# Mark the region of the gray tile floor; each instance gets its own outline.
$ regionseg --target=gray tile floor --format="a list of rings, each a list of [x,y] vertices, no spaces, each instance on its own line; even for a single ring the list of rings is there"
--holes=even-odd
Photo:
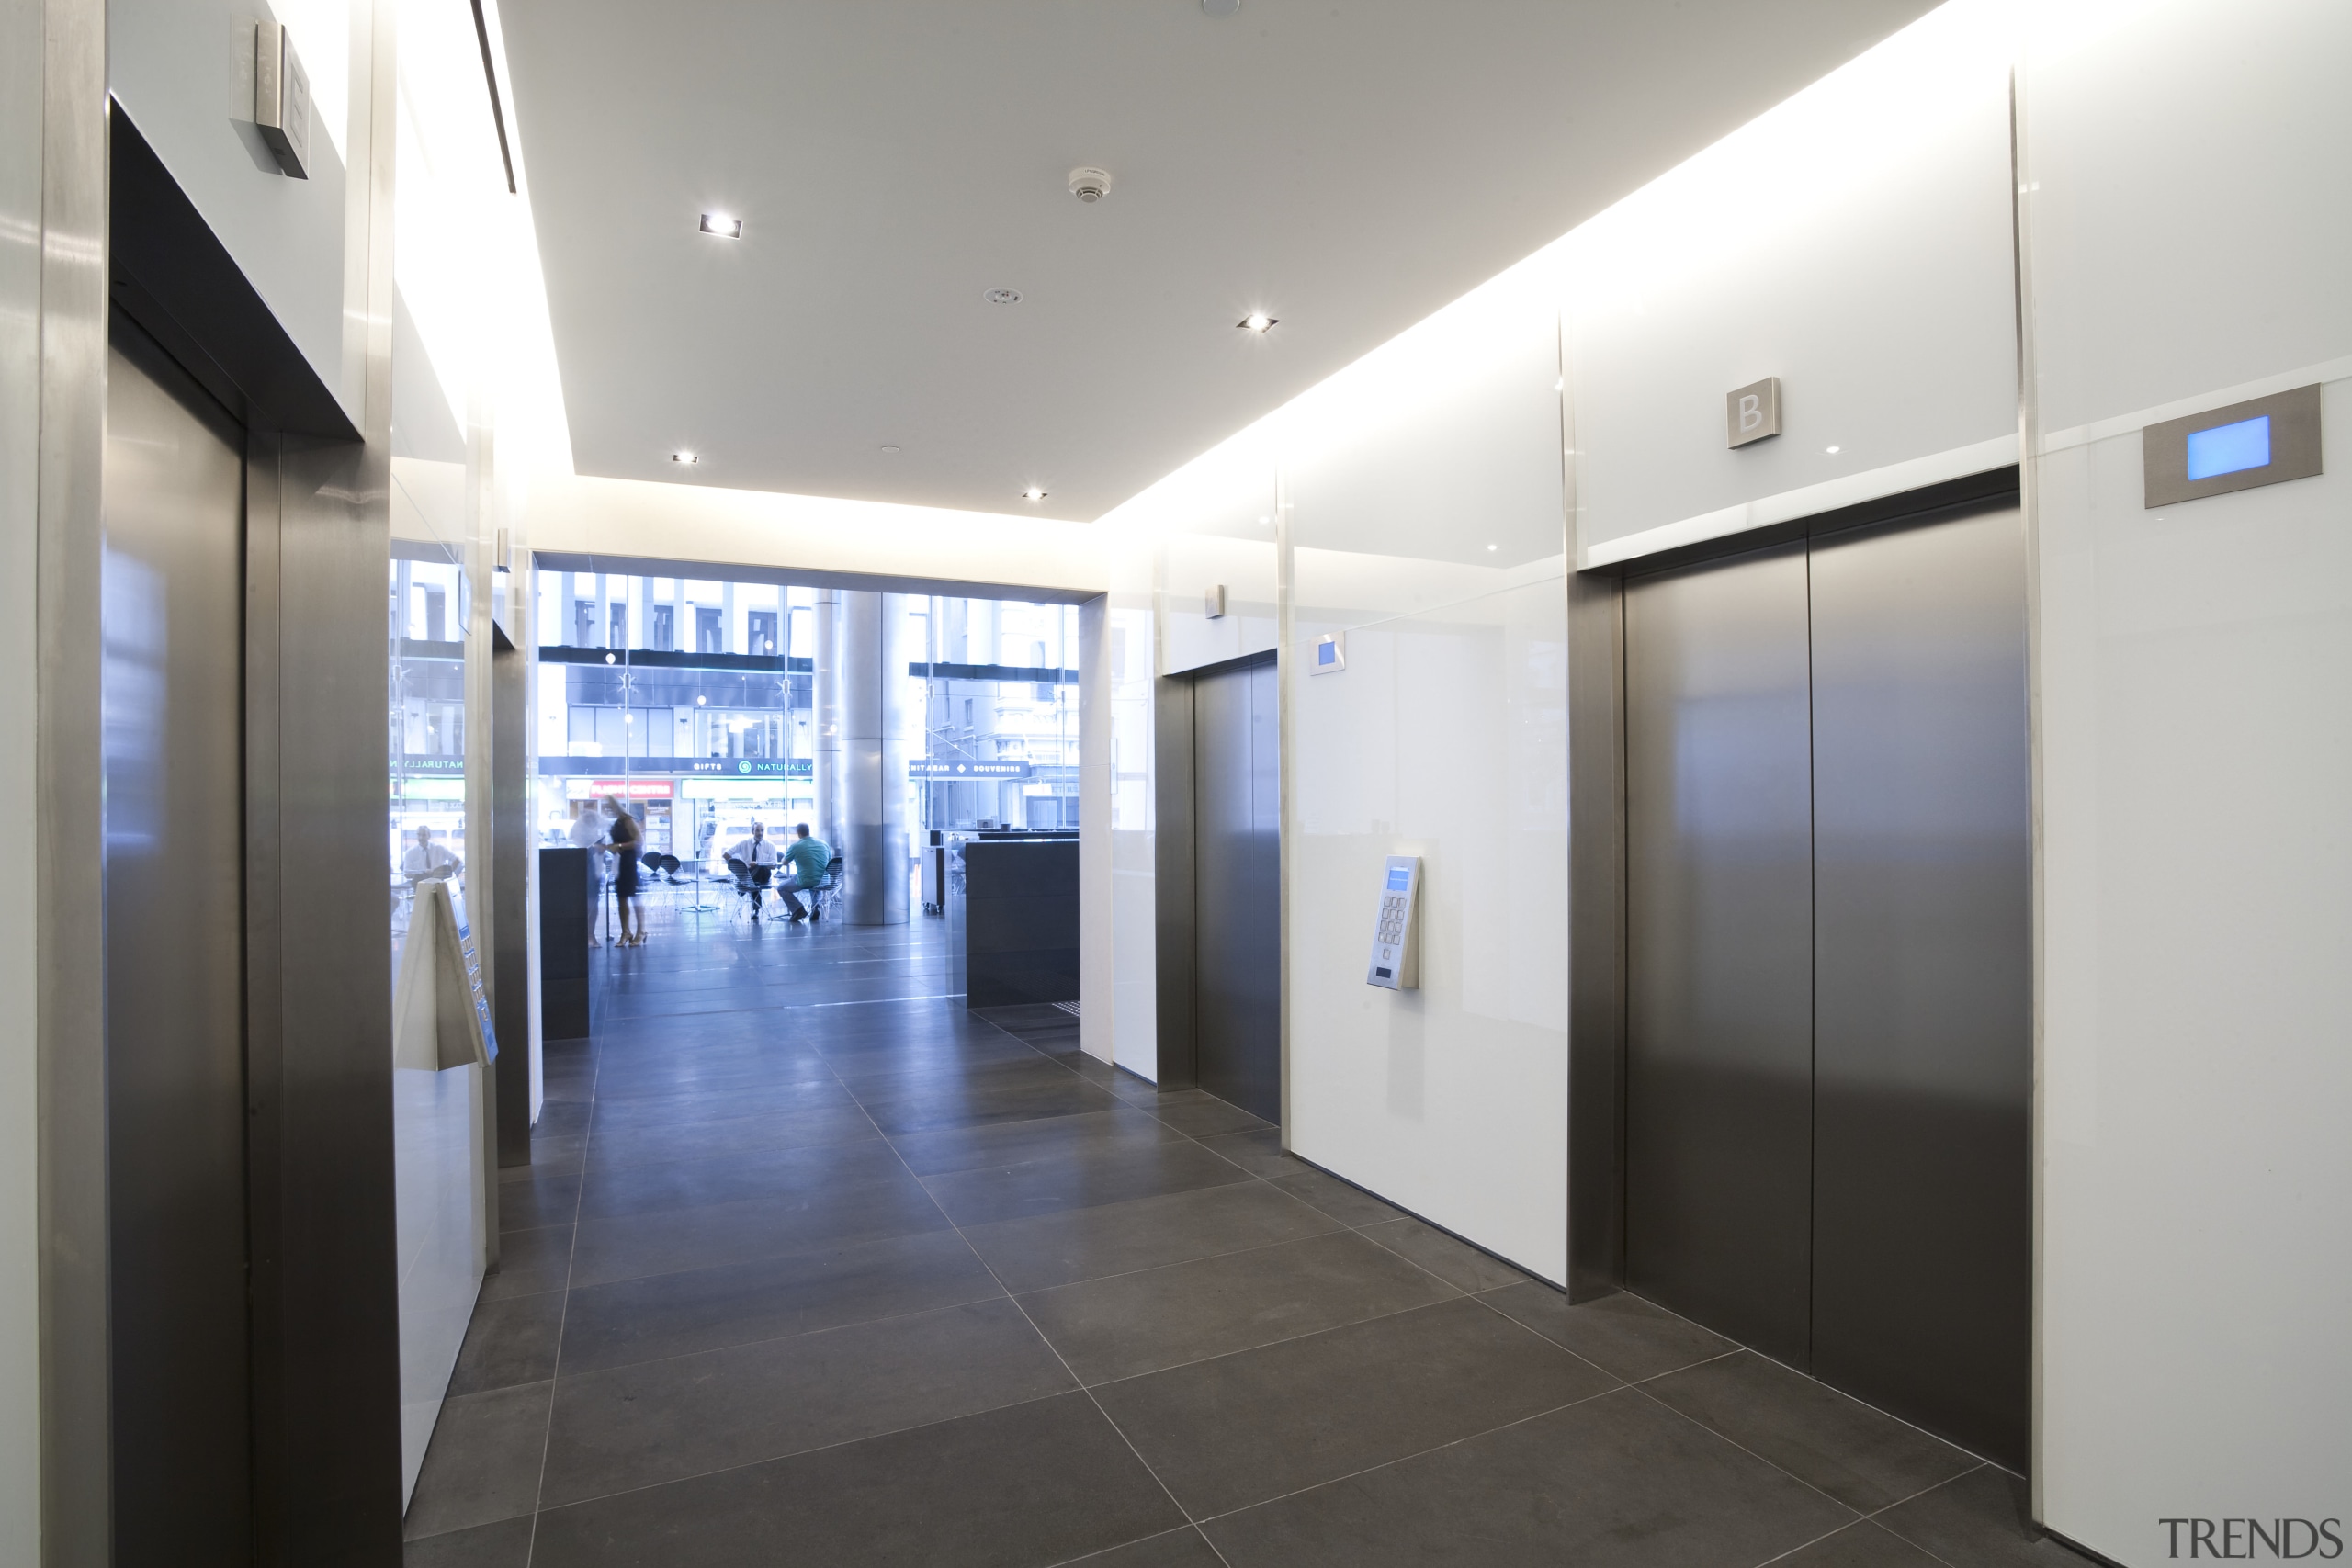
[[[707,1568],[869,1564],[1191,1568],[1413,1564],[2080,1564],[2028,1530],[2020,1481],[1627,1294],[1572,1308],[1551,1288],[1281,1152],[1272,1128],[1199,1091],[1163,1093],[1079,1054],[1075,1021],[1051,1008],[964,1011],[936,919],[881,930],[682,923],[662,917],[647,948],[598,953],[598,1036],[551,1051],[534,1164],[503,1181],[503,1267],[485,1286],[407,1521],[413,1568]]]

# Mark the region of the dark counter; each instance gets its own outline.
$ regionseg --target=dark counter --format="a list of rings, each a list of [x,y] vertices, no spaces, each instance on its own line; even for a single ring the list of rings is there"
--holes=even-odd
[[[970,840],[964,845],[966,984],[968,1009],[1079,999],[1080,993],[1079,942],[1079,844],[1073,837],[1045,840],[999,839]]]

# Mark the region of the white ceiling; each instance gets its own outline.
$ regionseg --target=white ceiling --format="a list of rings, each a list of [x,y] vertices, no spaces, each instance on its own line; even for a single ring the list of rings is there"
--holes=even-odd
[[[1930,8],[1920,0],[1252,0],[1228,19],[1181,0],[503,0],[503,21],[578,468],[587,474],[1018,513],[1025,485],[1047,489],[1040,514],[1090,520]],[[1067,194],[1067,172],[1083,163],[1111,170],[1114,188],[1092,207]],[[698,234],[703,210],[742,216],[740,243]],[[1261,339],[1233,323],[1261,308],[1282,323]],[[999,286],[1023,293],[1017,306],[983,301]],[[669,461],[681,446],[707,455],[693,469]]]

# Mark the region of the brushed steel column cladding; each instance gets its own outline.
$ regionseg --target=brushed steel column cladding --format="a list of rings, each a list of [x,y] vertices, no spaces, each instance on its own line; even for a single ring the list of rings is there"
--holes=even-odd
[[[908,758],[907,665],[904,646],[907,595],[848,591],[842,594],[840,727],[842,853],[848,880],[842,907],[848,924],[897,925],[909,919],[909,856],[904,791]]]
[[[839,851],[842,843],[839,808],[839,672],[838,635],[841,595],[825,589],[815,595],[811,690],[813,742],[812,765],[816,820],[812,829]]]
[[[1194,897],[1197,1075],[1200,1087],[1272,1122],[1281,1117],[1281,966],[1279,760],[1276,665],[1268,658],[1203,675],[1194,682],[1195,857]]]
[[[106,818],[106,976],[114,1420],[115,1561],[126,1565],[245,1563],[253,1552],[245,1144],[243,730],[244,478],[242,433],[132,328],[118,322],[108,374],[102,632]]]
[[[1812,559],[1816,919],[1813,1368],[1815,1375],[2016,1468],[2028,1461],[2030,1370],[2030,807],[2028,755],[2026,562],[2021,513],[2007,508],[1937,525],[1816,540]]]
[[[537,847],[531,825],[532,782],[527,773],[527,656],[499,629],[491,639],[492,863],[492,951],[488,982],[501,1051],[493,1068],[498,1166],[528,1166],[532,1115],[529,1025],[533,1000],[528,973],[529,873]]]
[[[1628,924],[1626,1137],[1627,1277],[1630,1288],[1800,1368],[1807,1358],[1811,1209],[1812,926],[1806,561],[1802,543],[1628,583],[1625,594]]]

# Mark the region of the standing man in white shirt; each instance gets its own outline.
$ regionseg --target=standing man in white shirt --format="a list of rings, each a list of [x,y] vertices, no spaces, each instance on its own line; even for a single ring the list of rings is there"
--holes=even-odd
[[[753,820],[749,837],[738,842],[727,851],[727,859],[741,862],[749,871],[739,882],[739,888],[750,895],[753,921],[759,920],[763,889],[767,887],[773,875],[773,868],[781,863],[782,856],[775,845],[765,840],[763,823]]]
[[[458,874],[462,868],[461,863],[447,848],[434,841],[433,831],[429,825],[420,824],[415,830],[415,842],[403,854],[402,874],[412,884],[424,880],[446,880]]]

